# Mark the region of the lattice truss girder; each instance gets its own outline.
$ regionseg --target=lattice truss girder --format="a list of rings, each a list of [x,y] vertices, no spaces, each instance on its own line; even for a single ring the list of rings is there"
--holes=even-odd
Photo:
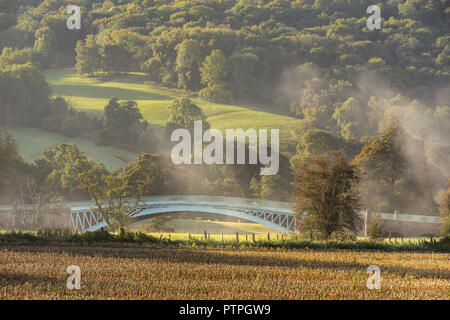
[[[267,221],[291,231],[295,231],[296,220],[294,215],[285,213],[272,211],[243,208],[234,208],[233,211],[239,212],[262,220]],[[72,211],[70,214],[71,224],[74,231],[84,231],[103,221],[102,216],[98,213],[93,213],[87,209],[82,211]],[[170,207],[170,205],[159,205],[155,206],[149,205],[143,205],[130,212],[129,216],[131,217],[140,212],[146,209]],[[230,210],[230,207],[214,206],[210,206],[217,209]]]
[[[97,214],[90,211],[82,210],[84,211],[72,211],[70,214],[71,225],[73,230],[78,231],[84,231],[93,226],[99,223],[103,220],[100,214],[99,213]]]

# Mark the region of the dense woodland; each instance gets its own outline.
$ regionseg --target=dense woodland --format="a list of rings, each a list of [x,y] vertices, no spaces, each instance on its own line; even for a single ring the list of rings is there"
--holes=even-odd
[[[51,67],[76,67],[80,75],[90,77],[143,71],[151,84],[184,89],[187,96],[223,103],[255,103],[281,110],[299,119],[289,138],[282,141],[280,159],[280,175],[261,177],[255,165],[174,167],[165,154],[143,154],[125,169],[110,174],[103,166],[85,157],[75,146],[62,145],[43,152],[42,158],[33,164],[27,163],[17,153],[14,141],[4,135],[0,142],[0,195],[5,202],[21,194],[30,200],[37,193],[74,199],[101,194],[104,199],[115,195],[104,190],[115,190],[116,194],[138,193],[142,194],[201,193],[291,201],[295,169],[324,154],[340,150],[359,172],[364,206],[374,210],[437,214],[442,201],[450,171],[450,9],[446,0],[365,1],[323,0],[216,0],[194,1],[120,0],[0,0],[0,126],[22,125],[39,127],[73,137],[88,132],[96,137],[98,144],[135,144],[138,149],[149,143],[157,144],[135,102],[110,99],[102,119],[78,111],[61,97],[54,97],[42,72]],[[169,107],[167,128],[180,127],[192,128],[187,124],[204,118],[200,109],[188,100],[176,100]],[[70,4],[82,7],[82,30],[67,30],[65,8]],[[381,7],[382,30],[369,30],[366,25],[368,5],[377,4]],[[9,187],[8,178],[23,177],[23,182],[14,184],[21,192]]]

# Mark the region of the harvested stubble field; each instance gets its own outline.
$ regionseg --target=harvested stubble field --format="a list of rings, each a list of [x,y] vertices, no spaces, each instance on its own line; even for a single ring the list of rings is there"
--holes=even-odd
[[[205,249],[186,249],[138,247],[130,248],[41,246],[10,246],[0,246],[0,299],[7,299],[450,299],[450,255],[442,253],[357,252],[347,251],[314,251],[310,250],[292,251]],[[81,269],[81,290],[67,290],[66,285],[67,275],[65,271],[68,265],[78,265]],[[366,287],[367,267],[374,264],[381,268],[381,290],[370,290]]]

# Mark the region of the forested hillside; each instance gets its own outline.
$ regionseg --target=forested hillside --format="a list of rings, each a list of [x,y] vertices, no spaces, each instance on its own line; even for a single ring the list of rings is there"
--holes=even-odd
[[[386,210],[411,209],[411,199],[421,199],[418,211],[430,208],[437,190],[443,188],[450,173],[450,9],[446,0],[365,1],[329,0],[235,0],[173,1],[141,0],[0,0],[0,125],[21,125],[37,127],[71,136],[89,133],[101,144],[131,144],[137,141],[141,145],[156,139],[147,129],[149,119],[144,119],[133,101],[111,100],[106,106],[104,119],[81,112],[70,101],[53,96],[42,72],[50,68],[76,68],[81,78],[106,78],[132,72],[145,72],[148,85],[182,89],[190,98],[227,104],[259,104],[297,119],[290,138],[282,141],[282,166],[286,168],[281,177],[262,178],[249,174],[241,194],[265,198],[289,199],[293,169],[299,164],[325,152],[343,149],[347,158],[362,168],[365,184],[366,204],[372,193],[383,197],[394,193],[393,198],[375,202],[372,206]],[[70,30],[66,27],[67,5],[79,5],[81,9],[81,30]],[[375,3],[381,8],[381,29],[368,30],[366,23],[368,17],[367,8]],[[221,186],[224,194],[233,194],[227,186]]]

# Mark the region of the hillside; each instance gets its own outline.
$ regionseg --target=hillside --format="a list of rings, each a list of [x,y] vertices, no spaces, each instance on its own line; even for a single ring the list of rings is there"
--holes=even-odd
[[[167,107],[172,100],[187,95],[183,90],[151,86],[145,83],[146,77],[144,73],[131,73],[126,75],[90,78],[86,76],[80,76],[74,71],[59,69],[53,69],[46,72],[45,75],[54,95],[62,95],[71,102],[76,109],[96,113],[103,113],[103,109],[111,98],[117,97],[123,100],[135,100],[144,117],[155,130],[161,135],[164,131],[164,127],[168,119]],[[284,112],[276,108],[271,108],[255,106],[244,106],[219,104],[198,99],[192,99],[202,110],[213,128],[224,130],[228,128],[241,128],[245,129],[252,128],[280,128],[280,136],[288,136],[290,127],[294,126],[299,120],[289,116]]]

